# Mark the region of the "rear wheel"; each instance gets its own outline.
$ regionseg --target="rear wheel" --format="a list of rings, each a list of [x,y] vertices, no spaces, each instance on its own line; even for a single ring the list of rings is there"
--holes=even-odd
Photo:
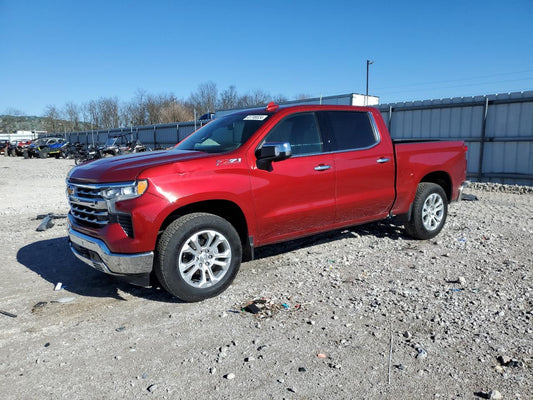
[[[447,214],[447,197],[442,187],[433,183],[424,182],[419,184],[413,204],[411,216],[410,220],[404,225],[407,233],[414,238],[419,239],[429,239],[435,237],[442,229],[446,220]]]
[[[163,288],[173,295],[184,301],[200,301],[217,295],[224,291],[233,281],[239,269],[242,256],[242,248],[239,236],[234,227],[226,220],[215,215],[204,213],[192,213],[179,218],[170,224],[162,234],[157,247],[157,259],[154,267],[156,275]]]

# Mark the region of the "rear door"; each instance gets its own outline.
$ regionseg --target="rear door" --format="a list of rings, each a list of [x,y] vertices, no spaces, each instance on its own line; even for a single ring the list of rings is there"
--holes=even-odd
[[[324,153],[324,141],[314,112],[303,112],[287,116],[274,126],[266,136],[263,142],[290,142],[293,156],[283,161],[273,162],[271,171],[252,168],[251,175],[257,222],[257,232],[256,243],[260,245],[322,230],[325,226],[333,224],[335,213],[335,169],[333,155]]]
[[[318,113],[321,125],[333,152],[336,171],[336,221],[345,224],[363,222],[386,217],[393,203],[395,195],[394,188],[395,171],[393,150],[391,140],[382,140],[376,127],[371,113],[362,111],[322,111]]]

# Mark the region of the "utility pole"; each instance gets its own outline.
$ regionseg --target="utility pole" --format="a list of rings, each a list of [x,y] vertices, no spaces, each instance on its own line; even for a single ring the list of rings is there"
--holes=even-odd
[[[366,64],[366,92],[365,101],[365,105],[368,105],[369,85],[369,66],[375,62],[367,59]]]

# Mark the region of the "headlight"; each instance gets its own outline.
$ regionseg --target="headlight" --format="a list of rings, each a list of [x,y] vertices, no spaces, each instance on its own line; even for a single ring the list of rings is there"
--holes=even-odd
[[[117,201],[132,199],[141,196],[145,192],[148,187],[148,180],[140,180],[132,183],[118,184],[104,188],[101,192],[101,195],[104,199],[116,202]]]

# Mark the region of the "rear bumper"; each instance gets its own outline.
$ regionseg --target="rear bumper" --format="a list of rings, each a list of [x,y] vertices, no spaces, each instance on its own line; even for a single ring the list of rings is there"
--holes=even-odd
[[[154,255],[153,251],[141,253],[129,254],[112,253],[107,246],[102,240],[83,234],[74,230],[69,226],[68,232],[70,248],[76,257],[99,271],[112,275],[118,276],[143,275],[149,275],[153,269]]]
[[[467,185],[466,182],[463,182],[460,186],[458,190],[458,196],[456,201],[461,201],[462,199],[464,189]]]

